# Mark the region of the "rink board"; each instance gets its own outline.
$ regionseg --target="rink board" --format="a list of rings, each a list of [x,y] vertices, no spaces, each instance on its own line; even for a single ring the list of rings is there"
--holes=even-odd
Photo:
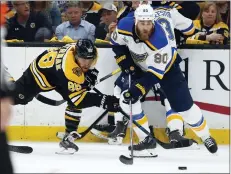
[[[221,49],[212,49],[207,50],[199,49],[183,49],[178,51],[184,60],[181,64],[182,69],[185,73],[191,93],[196,104],[201,108],[212,134],[220,144],[228,144],[230,127],[229,123],[230,119],[230,51]],[[9,129],[9,137],[13,140],[54,141],[56,140],[55,135],[57,131],[64,130],[64,113],[66,104],[56,107],[51,106],[41,103],[35,99],[26,106],[15,106]],[[5,62],[9,69],[9,71],[15,79],[18,79],[27,68],[34,58],[47,48],[43,47],[8,47],[3,50],[3,56],[6,57]],[[164,129],[166,126],[165,112],[164,108],[159,101],[154,101],[155,98],[153,93],[148,93],[147,100],[143,104],[144,110],[148,116],[150,125],[153,125],[156,129],[155,133],[157,137],[166,141],[166,137],[164,133]],[[99,60],[95,68],[99,69],[99,79],[118,68],[114,59],[114,54],[111,48],[99,48]],[[84,110],[82,116],[79,132],[92,123],[97,118],[97,114],[102,110],[95,107]],[[113,85],[117,75],[116,75],[98,85],[97,84],[97,89],[106,94],[113,94]],[[43,93],[42,94],[53,99],[58,100],[62,99],[60,95],[52,91],[53,92]],[[89,134],[82,141],[102,141]],[[190,132],[188,133],[190,137],[196,136]],[[126,138],[124,142],[128,142],[128,138]],[[106,122],[106,117],[102,122]],[[215,74],[217,78],[213,77]]]
[[[61,141],[55,136],[57,132],[62,132],[66,129],[63,127],[57,127],[51,126],[53,127],[43,126],[9,126],[8,131],[9,139],[13,141],[45,141],[43,142],[52,141]],[[211,135],[216,139],[218,144],[229,144],[230,140],[229,139],[230,135],[229,137],[230,130],[228,129],[210,129]],[[165,133],[165,129],[163,128],[155,128],[154,131],[156,138],[164,142],[168,142],[168,138]],[[106,142],[106,141],[99,138],[98,138],[90,133],[89,133],[82,139],[77,141],[86,142]],[[198,142],[199,143],[201,143],[200,139],[190,130],[192,129],[186,129],[186,137],[192,138]],[[128,143],[130,142],[130,138],[129,134],[131,129],[127,129],[127,133],[125,138],[123,141],[124,143]],[[80,127],[77,132],[81,132],[87,129],[87,127]],[[137,142],[137,137],[134,132],[134,141]]]

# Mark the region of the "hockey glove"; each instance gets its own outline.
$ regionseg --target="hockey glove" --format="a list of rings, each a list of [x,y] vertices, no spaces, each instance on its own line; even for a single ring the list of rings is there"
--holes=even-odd
[[[103,95],[100,106],[101,107],[105,109],[108,109],[109,112],[118,112],[119,106],[119,99],[118,99],[114,96],[107,95]]]
[[[86,72],[85,75],[86,84],[88,88],[88,90],[91,90],[96,84],[99,71],[98,70],[94,68],[95,69],[91,69]]]

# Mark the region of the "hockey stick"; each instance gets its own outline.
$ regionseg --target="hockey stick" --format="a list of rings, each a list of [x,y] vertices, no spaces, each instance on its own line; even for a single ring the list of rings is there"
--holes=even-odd
[[[46,97],[40,94],[39,94],[35,96],[36,99],[41,102],[45,104],[47,104],[53,106],[58,106],[66,102],[67,101],[63,99],[61,100],[54,100]],[[107,75],[103,77],[97,81],[96,85],[105,80],[120,72],[122,70],[119,68],[115,70]],[[92,88],[95,89],[97,88]]]
[[[97,123],[101,120],[102,120],[103,117],[107,114],[108,110],[105,110],[91,125],[84,131],[78,134],[81,136],[77,137],[77,139],[82,139],[84,136],[85,138],[85,136]],[[56,135],[58,138],[62,139],[63,138],[65,133],[61,132],[57,132]]]
[[[123,155],[120,155],[119,160],[123,163],[128,165],[132,165],[133,163],[133,156],[134,158],[133,153],[133,129],[132,125],[133,127],[132,121],[130,121],[130,142],[131,150],[131,154],[130,156],[132,157],[127,157]],[[132,102],[130,99],[129,103],[130,113],[130,118],[127,119],[133,120],[132,109]],[[131,86],[131,74],[129,74],[129,89]]]
[[[12,145],[8,145],[9,152],[10,151],[20,153],[28,154],[33,152],[33,148],[28,146],[20,146]]]

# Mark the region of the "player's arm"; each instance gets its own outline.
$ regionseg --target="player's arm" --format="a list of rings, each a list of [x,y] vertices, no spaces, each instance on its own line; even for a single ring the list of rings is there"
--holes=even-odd
[[[155,51],[147,58],[147,62],[148,70],[144,73],[143,77],[137,80],[136,81],[128,91],[128,92],[131,97],[134,103],[135,102],[148,92],[152,86],[153,86],[157,83],[163,78],[165,73],[168,72],[174,62],[176,58],[177,52],[169,46],[167,46],[161,49],[162,50]]]
[[[122,38],[125,36],[119,33],[119,31],[120,31],[117,26],[116,28],[112,34],[111,39],[111,41],[110,39],[112,45],[115,45],[112,49],[115,54],[116,63],[117,63],[120,68],[121,68],[122,72],[129,73],[134,73],[135,71],[135,67],[136,67],[134,62],[130,54],[130,52],[125,42]]]
[[[190,19],[185,17],[181,14],[180,14],[176,8],[173,8],[172,13],[172,17],[174,24],[175,28],[182,32],[182,34],[183,34],[188,37],[193,35],[195,32],[195,27],[193,21]]]

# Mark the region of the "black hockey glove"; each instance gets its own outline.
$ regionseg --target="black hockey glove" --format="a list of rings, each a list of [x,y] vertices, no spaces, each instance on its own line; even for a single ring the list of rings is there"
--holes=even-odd
[[[100,106],[101,107],[105,109],[108,109],[109,112],[118,112],[119,106],[119,99],[114,96],[108,95],[103,95]]]
[[[128,57],[129,56],[125,54],[121,56],[116,56],[115,58],[117,63],[121,69],[123,73],[124,72],[127,74],[131,74],[132,76],[135,72],[135,64],[133,62],[132,58]]]
[[[85,75],[86,84],[88,88],[88,90],[91,90],[96,84],[99,71],[98,70],[94,68],[95,69],[91,69],[86,72]]]

